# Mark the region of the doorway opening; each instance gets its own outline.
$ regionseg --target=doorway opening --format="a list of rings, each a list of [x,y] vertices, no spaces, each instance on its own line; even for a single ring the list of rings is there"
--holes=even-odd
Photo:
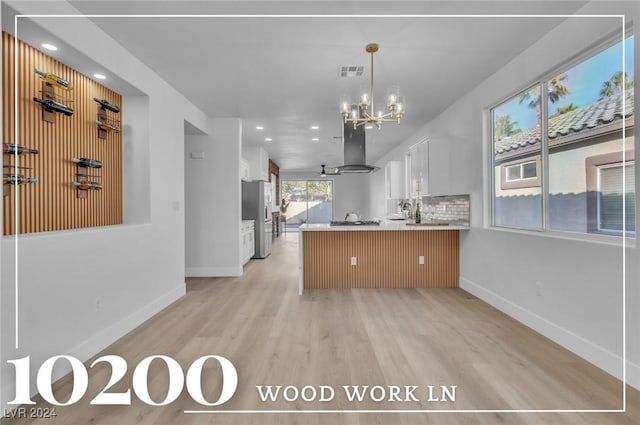
[[[281,215],[281,220],[284,227],[282,231],[297,231],[300,225],[307,223],[311,224],[330,223],[333,219],[333,180],[282,180],[281,184],[282,196],[285,201],[286,209]]]

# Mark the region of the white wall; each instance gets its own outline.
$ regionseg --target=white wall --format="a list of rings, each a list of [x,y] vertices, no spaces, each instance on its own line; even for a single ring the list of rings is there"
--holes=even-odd
[[[368,219],[373,217],[370,212],[369,203],[369,179],[373,176],[381,175],[384,182],[384,170],[379,170],[371,174],[348,174],[337,176],[328,176],[324,178],[320,177],[318,173],[308,172],[291,172],[281,171],[280,176],[280,180],[299,180],[312,179],[316,180],[321,179],[332,180],[334,183],[334,203],[333,208],[334,216],[334,220],[343,220],[347,212],[355,212],[363,215]],[[384,186],[382,186],[382,195],[384,199]]]
[[[131,99],[125,99],[123,108],[125,133],[125,152],[133,155],[131,164],[146,163],[138,177],[124,181],[141,194],[140,211],[126,210],[128,220],[145,223],[19,236],[19,349],[14,347],[15,331],[13,238],[2,238],[1,313],[1,407],[13,396],[14,369],[7,366],[6,360],[30,355],[32,365],[38,365],[54,354],[71,354],[84,361],[184,294],[184,256],[183,167],[184,119],[201,129],[208,128],[206,116],[121,46],[85,18],[70,19],[40,19],[39,24],[48,31],[103,66],[109,72],[122,78],[148,96],[148,107],[142,102],[135,107]],[[78,12],[64,2],[10,2],[10,6],[21,13],[72,14]],[[148,120],[132,121],[132,117],[148,114]],[[57,369],[55,379],[67,371]],[[146,160],[141,160],[140,155],[147,155]]]
[[[187,136],[184,148],[185,162],[186,273],[187,276],[238,276],[242,274],[240,247],[241,201],[241,185],[239,173],[241,145],[241,121],[233,118],[210,120],[208,136]],[[192,153],[205,155],[202,159],[191,159]]]
[[[614,375],[622,377],[622,328],[623,292],[622,247],[618,246],[531,233],[498,230],[484,227],[490,191],[487,181],[491,168],[489,162],[488,108],[517,91],[594,43],[620,31],[619,26],[611,26],[612,19],[595,19],[581,20],[573,17],[555,29],[447,109],[401,145],[381,159],[376,165],[383,166],[389,159],[400,159],[409,146],[424,137],[448,140],[450,159],[440,158],[431,151],[432,160],[447,162],[451,194],[471,193],[472,230],[461,233],[461,286]],[[640,258],[639,249],[628,248],[626,277],[627,343],[627,381],[640,388],[640,295],[638,266]],[[580,13],[627,13],[627,22],[640,19],[636,4],[603,2],[588,4]],[[374,212],[382,207],[379,196],[383,188],[383,179],[371,178],[371,207]],[[635,38],[635,70],[640,69],[640,42]],[[536,295],[536,283],[542,283],[543,291],[541,297]],[[635,187],[640,187],[638,174]]]

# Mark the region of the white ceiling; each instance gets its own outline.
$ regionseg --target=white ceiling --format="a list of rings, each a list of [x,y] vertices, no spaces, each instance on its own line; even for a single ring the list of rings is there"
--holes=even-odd
[[[375,94],[381,100],[388,86],[398,85],[406,99],[406,115],[401,125],[387,124],[380,130],[367,130],[367,162],[372,163],[416,131],[427,122],[561,22],[563,18],[383,17],[309,17],[94,17],[94,22],[211,117],[240,117],[243,123],[243,144],[263,146],[283,170],[319,170],[320,164],[342,165],[341,127],[337,104],[342,93],[357,98],[360,87],[368,88],[369,58],[364,48],[367,43],[377,42],[381,49],[375,56]],[[449,14],[476,13],[568,14],[580,8],[583,2],[299,2],[187,2],[165,1],[120,2],[114,1],[71,1],[84,14],[148,14],[295,13],[302,14],[407,13]],[[338,72],[340,65],[365,65],[365,74],[359,78],[339,78]],[[319,131],[310,130],[310,125],[320,125]],[[255,130],[256,125],[264,125],[265,131]],[[274,139],[269,144],[263,140],[266,136]]]

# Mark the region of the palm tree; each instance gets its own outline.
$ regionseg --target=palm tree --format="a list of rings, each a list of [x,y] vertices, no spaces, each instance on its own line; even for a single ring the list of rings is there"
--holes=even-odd
[[[611,96],[615,93],[616,89],[616,88],[611,79],[602,83],[602,87],[600,91],[600,99],[602,99],[606,97]]]
[[[578,106],[572,103],[569,104],[562,107],[558,107],[557,110],[557,115],[559,115],[578,109]]]
[[[560,98],[569,94],[570,92],[569,88],[562,83],[562,82],[568,78],[567,74],[562,73],[551,79],[548,83],[548,98],[552,103],[556,103]]]
[[[518,128],[518,122],[511,121],[511,117],[508,115],[503,116],[496,116],[495,124],[495,128],[494,132],[496,140],[500,140],[511,135],[521,132],[521,129]]]
[[[547,86],[548,90],[547,95],[551,103],[555,103],[563,97],[569,94],[570,92],[569,88],[563,83],[568,77],[565,73],[561,73],[548,81]],[[529,107],[536,110],[538,121],[541,117],[540,102],[541,98],[539,90],[532,90],[522,94],[520,97],[519,103],[528,102]]]
[[[608,80],[602,83],[602,87],[600,91],[600,99],[622,92],[623,80],[626,80],[624,87],[626,89],[632,88],[634,85],[633,80],[629,80],[626,72],[618,71]]]

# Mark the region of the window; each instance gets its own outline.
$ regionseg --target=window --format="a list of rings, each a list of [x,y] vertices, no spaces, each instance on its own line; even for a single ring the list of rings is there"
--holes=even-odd
[[[615,234],[621,234],[623,230],[623,211],[625,212],[626,226],[628,232],[635,232],[635,164],[633,160],[625,163],[620,162],[595,166],[596,176],[596,191],[597,195],[595,213],[596,230],[600,233]],[[625,184],[623,189],[623,166],[624,168]]]
[[[285,221],[286,231],[297,230],[300,225],[306,223],[330,223],[333,218],[333,180],[282,180],[281,184],[282,196],[284,200],[284,211],[281,205],[281,219]]]
[[[534,87],[515,96],[493,109],[492,113],[493,119],[494,163],[494,196],[493,200],[494,224],[498,226],[537,230],[542,229],[542,193],[539,180],[539,165],[541,156],[539,107],[540,87]],[[530,176],[533,178],[525,180],[523,176]]]
[[[519,161],[501,164],[501,189],[506,190],[511,189],[540,187],[541,183],[540,176],[540,170],[541,164],[539,154],[532,160]]]
[[[572,67],[559,70],[526,91],[509,99],[492,109],[493,169],[493,225],[532,230],[548,230],[615,235],[635,235],[635,209],[633,117],[633,36],[625,40],[626,69],[622,70],[623,44],[619,42],[601,50]],[[622,228],[622,199],[625,200],[626,229]],[[624,192],[622,186],[623,171],[626,175]],[[623,151],[626,161],[623,167]]]

